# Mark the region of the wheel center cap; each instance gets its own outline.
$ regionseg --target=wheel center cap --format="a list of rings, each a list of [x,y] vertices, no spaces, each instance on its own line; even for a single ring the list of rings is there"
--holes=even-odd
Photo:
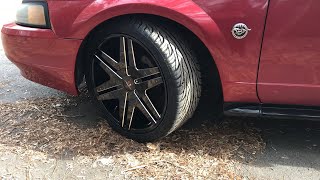
[[[126,89],[130,91],[133,91],[135,88],[135,84],[132,78],[130,77],[126,77],[122,80],[124,81],[123,84]]]

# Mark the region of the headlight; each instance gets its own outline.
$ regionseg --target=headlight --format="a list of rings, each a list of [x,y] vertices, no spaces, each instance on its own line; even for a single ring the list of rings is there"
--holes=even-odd
[[[48,7],[46,2],[23,2],[20,6],[17,12],[16,17],[16,23],[23,26],[33,27],[40,28],[50,28],[49,18]]]

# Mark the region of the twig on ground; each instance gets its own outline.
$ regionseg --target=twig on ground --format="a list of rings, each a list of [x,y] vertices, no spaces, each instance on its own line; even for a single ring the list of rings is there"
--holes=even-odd
[[[86,115],[55,115],[58,117],[72,118],[86,117],[84,116]]]
[[[137,169],[141,169],[147,167],[147,165],[141,165],[131,168],[125,170],[121,172],[122,174],[129,171],[132,171]]]

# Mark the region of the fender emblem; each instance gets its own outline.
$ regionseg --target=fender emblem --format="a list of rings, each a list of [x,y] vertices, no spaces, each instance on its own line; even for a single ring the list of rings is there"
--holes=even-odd
[[[245,38],[248,34],[249,30],[250,31],[252,30],[248,28],[246,24],[242,23],[238,23],[234,25],[231,32],[232,32],[233,37],[237,39],[241,39]]]

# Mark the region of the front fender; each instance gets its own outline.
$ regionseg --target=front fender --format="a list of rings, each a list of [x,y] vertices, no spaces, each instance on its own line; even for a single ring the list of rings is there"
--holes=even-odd
[[[256,81],[259,57],[262,35],[268,0],[226,0],[222,1],[218,0],[212,0],[208,1],[204,0],[48,0],[51,21],[53,29],[57,36],[61,38],[84,39],[95,27],[111,18],[123,15],[134,14],[147,14],[161,16],[172,20],[184,26],[194,33],[204,44],[208,49],[214,59],[220,75],[225,102],[259,102],[256,92]],[[253,29],[246,39],[240,41],[233,38],[231,34],[231,29],[236,22],[241,22],[248,23]]]
[[[208,46],[213,39],[222,38],[219,27],[217,25],[207,13],[191,0],[177,0],[173,1],[169,0],[105,0],[60,1],[50,0],[49,5],[52,25],[55,32],[59,37],[64,38],[84,39],[89,33],[92,30],[98,25],[114,17],[130,14],[146,14],[155,15],[167,18],[179,23],[189,29],[203,41]],[[66,11],[64,7],[67,7],[71,10]]]

